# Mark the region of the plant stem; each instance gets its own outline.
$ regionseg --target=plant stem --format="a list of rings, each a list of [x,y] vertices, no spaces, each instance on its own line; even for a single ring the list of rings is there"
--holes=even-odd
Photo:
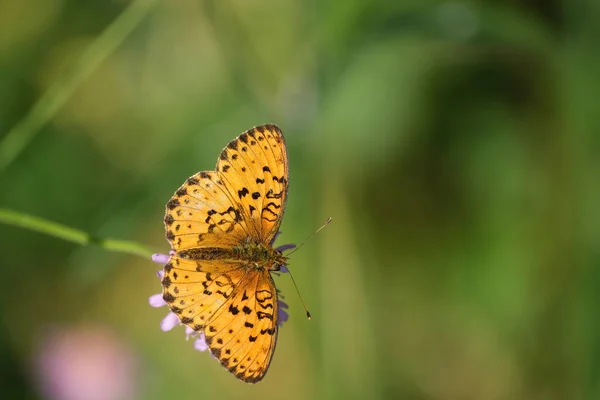
[[[96,245],[109,251],[118,252],[140,256],[147,259],[151,257],[152,252],[144,246],[136,242],[120,240],[95,236],[80,230],[38,217],[18,212],[13,210],[0,208],[0,223],[2,223],[27,229],[48,235],[81,245]]]
[[[74,66],[72,73],[53,83],[34,105],[26,116],[9,131],[0,141],[0,170],[5,169],[23,150],[33,139],[40,130],[64,105],[76,89],[125,39],[140,23],[145,15],[150,11],[156,0],[136,0],[117,17],[86,50]]]

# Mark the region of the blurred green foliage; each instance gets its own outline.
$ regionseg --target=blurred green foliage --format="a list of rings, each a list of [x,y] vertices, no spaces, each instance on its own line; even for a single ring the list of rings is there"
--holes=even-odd
[[[292,1],[217,0],[80,2],[73,0],[8,0],[0,3],[0,207],[55,221],[96,236],[134,240],[162,253],[168,250],[162,222],[164,204],[184,179],[200,170],[211,170],[222,147],[243,130],[270,121],[282,127],[289,147],[292,186],[280,242],[301,242],[330,215],[335,221],[292,258],[291,267],[314,318],[307,322],[288,277],[276,280],[290,306],[291,320],[282,328],[275,357],[265,381],[253,387],[238,382],[206,355],[193,350],[180,328],[164,334],[157,325],[167,311],[148,307],[147,296],[160,291],[156,263],[92,246],[85,247],[7,224],[0,224],[3,288],[0,292],[0,386],[7,398],[52,398],[39,384],[36,360],[48,329],[98,325],[110,328],[138,359],[135,399],[247,398],[557,399],[600,399],[600,185],[600,100],[599,2],[590,1]]]

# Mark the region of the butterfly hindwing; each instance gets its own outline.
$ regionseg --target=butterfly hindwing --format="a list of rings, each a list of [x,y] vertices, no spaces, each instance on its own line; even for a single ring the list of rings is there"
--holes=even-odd
[[[227,263],[220,260],[206,260],[200,261],[184,259],[174,254],[164,268],[164,275],[162,280],[163,292],[163,298],[182,323],[197,331],[203,330],[206,322],[214,316],[233,294],[236,286],[246,274],[239,263]]]
[[[277,322],[278,315],[277,292],[271,277],[267,271],[247,276],[239,285],[235,294],[212,318],[205,327],[206,340],[212,352],[228,370],[242,380],[252,383],[259,381],[266,374],[275,348],[278,331]]]

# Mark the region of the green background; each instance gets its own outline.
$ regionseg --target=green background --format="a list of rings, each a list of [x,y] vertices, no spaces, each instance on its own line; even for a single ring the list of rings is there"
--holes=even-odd
[[[0,224],[0,387],[5,398],[62,398],[46,388],[40,366],[49,352],[69,353],[52,371],[81,386],[79,399],[319,398],[328,399],[600,399],[600,135],[600,4],[596,1],[371,1],[139,0],[135,1],[9,0],[0,2],[0,206],[5,214]],[[267,122],[279,124],[286,137],[290,162],[290,195],[279,244],[301,242],[331,216],[334,222],[293,255],[290,266],[314,319],[308,322],[288,276],[276,279],[290,306],[290,321],[281,329],[276,353],[266,378],[254,387],[240,382],[184,339],[183,327],[163,334],[158,325],[167,310],[150,308],[147,297],[160,291],[156,265],[147,258],[76,244],[6,223],[14,210],[54,221],[94,235],[136,241],[154,252],[168,252],[162,220],[166,202],[184,180],[199,170],[212,170],[223,145],[246,129]],[[127,395],[112,398],[102,390],[89,392],[91,385],[131,387]],[[83,365],[109,370],[109,374],[92,373],[85,379],[69,373]]]

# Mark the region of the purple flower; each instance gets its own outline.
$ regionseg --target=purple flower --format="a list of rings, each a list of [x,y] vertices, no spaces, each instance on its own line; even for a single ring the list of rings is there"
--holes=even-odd
[[[191,327],[186,327],[185,332],[187,341],[191,338],[195,339],[193,347],[197,350],[202,352],[210,350],[206,342],[204,333],[194,331]],[[161,329],[165,332],[169,331],[178,325],[182,325],[177,315],[170,311],[163,319],[160,324]],[[282,326],[289,318],[289,314],[285,311],[290,307],[282,300],[283,296],[278,290],[278,296],[280,300],[278,300],[278,326]],[[148,299],[150,306],[158,308],[168,305],[163,298],[162,292],[151,296]],[[155,254],[151,256],[153,261],[160,264],[166,264],[171,256],[164,254]],[[296,246],[292,244],[287,244],[275,248],[279,251],[283,251],[295,248]],[[281,266],[279,272],[285,273],[289,272],[286,266]],[[162,280],[164,273],[163,269],[157,272],[158,278]],[[271,243],[272,244],[281,232],[277,232]],[[175,253],[171,250],[170,254]],[[215,357],[210,353],[213,358]]]

